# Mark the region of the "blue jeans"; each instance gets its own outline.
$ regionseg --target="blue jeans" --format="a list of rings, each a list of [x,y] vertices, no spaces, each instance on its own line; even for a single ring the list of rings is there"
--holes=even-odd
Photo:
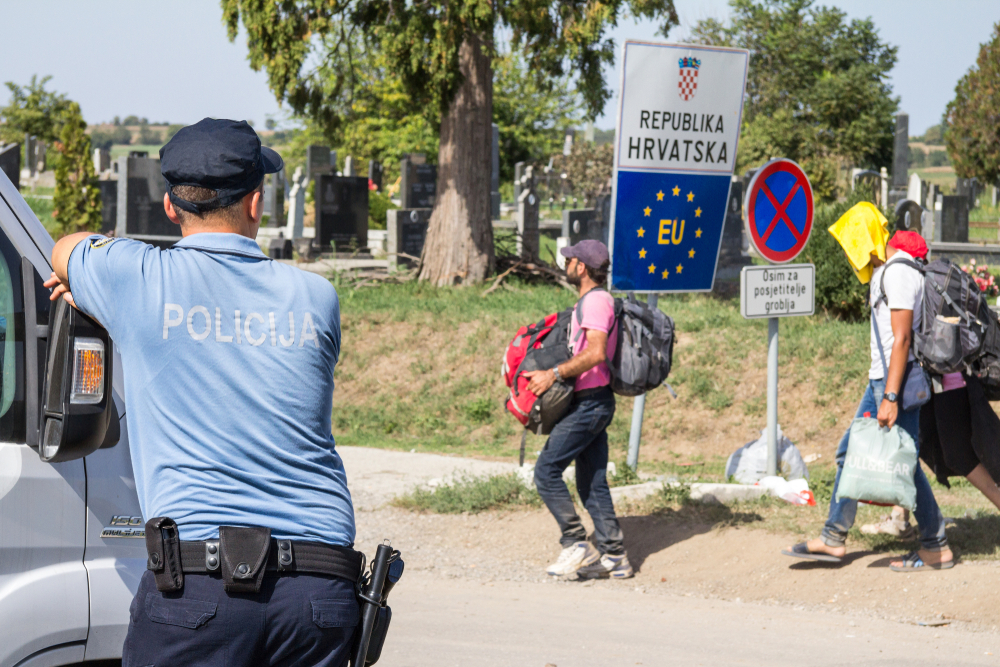
[[[298,667],[346,667],[355,629],[359,621],[359,608],[353,582],[332,576],[266,573],[259,593],[227,594],[221,576],[205,574],[185,574],[183,591],[163,594],[157,590],[152,571],[145,571],[130,610],[130,622],[123,652],[122,667],[140,667],[167,665],[202,667],[255,667],[259,665]]]
[[[565,548],[586,540],[587,536],[562,475],[571,462],[576,461],[576,484],[579,495],[594,522],[596,546],[601,553],[619,555],[624,553],[623,536],[615,513],[606,475],[608,459],[608,442],[606,430],[615,412],[614,394],[606,387],[597,392],[575,400],[568,413],[553,429],[536,463],[534,474],[535,484],[540,496],[556,520],[562,533],[560,544]]]
[[[914,477],[917,504],[913,514],[918,524],[922,548],[931,551],[942,551],[947,548],[944,520],[924,472],[918,461]],[[830,547],[844,546],[848,532],[855,522],[858,501],[846,498],[837,501],[837,491],[848,447],[850,427],[840,442],[836,455],[837,474],[827,520],[822,533],[823,542]],[[855,418],[861,418],[866,411],[876,418],[885,388],[885,379],[871,380],[858,408]],[[919,449],[919,408],[908,411],[899,411],[896,423],[912,437],[915,444]]]

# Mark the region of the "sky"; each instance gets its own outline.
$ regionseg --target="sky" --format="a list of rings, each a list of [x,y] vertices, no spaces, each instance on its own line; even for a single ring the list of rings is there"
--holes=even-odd
[[[213,0],[171,0],[170,4],[148,0],[104,0],[88,3],[66,0],[37,0],[4,4],[4,37],[0,42],[0,80],[26,84],[34,74],[53,76],[47,88],[64,93],[79,102],[88,124],[134,114],[154,122],[192,123],[206,116],[253,120],[259,128],[269,115],[279,119],[287,116],[268,89],[265,73],[250,70],[244,36],[230,43],[221,20],[220,4]],[[895,92],[901,99],[901,110],[910,114],[910,135],[918,135],[939,121],[959,78],[974,64],[980,44],[988,40],[993,26],[1000,18],[1000,3],[995,0],[955,0],[944,5],[940,0],[835,0],[819,3],[840,7],[852,18],[872,17],[883,40],[899,47],[898,62],[890,77]],[[674,0],[682,23],[667,38],[679,42],[698,20],[710,17],[724,20],[730,15],[726,0]],[[611,34],[618,44],[626,38],[655,39],[656,24],[626,19]],[[595,125],[608,129],[615,125],[616,93]],[[618,89],[617,63],[605,73],[614,91]],[[5,90],[0,98],[6,104]]]

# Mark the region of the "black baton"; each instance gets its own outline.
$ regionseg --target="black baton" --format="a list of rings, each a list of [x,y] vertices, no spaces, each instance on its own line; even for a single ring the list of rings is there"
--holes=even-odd
[[[376,624],[381,614],[385,617],[380,625],[387,626],[391,616],[385,605],[389,593],[402,574],[403,566],[400,552],[393,550],[389,544],[384,543],[379,545],[371,565],[371,573],[366,582],[362,582],[358,596],[362,606],[361,621],[358,628],[359,635],[351,663],[352,667],[364,667],[375,663],[380,656],[382,645],[387,627],[380,627],[380,641],[373,647],[375,655],[370,655],[369,647]]]

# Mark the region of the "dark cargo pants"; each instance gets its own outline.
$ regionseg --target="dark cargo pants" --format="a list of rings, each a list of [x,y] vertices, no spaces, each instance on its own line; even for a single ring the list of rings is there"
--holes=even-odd
[[[562,533],[560,542],[564,549],[586,539],[586,532],[577,513],[568,489],[562,478],[563,473],[572,462],[576,461],[576,485],[580,498],[594,522],[596,546],[601,553],[616,555],[624,553],[623,536],[615,513],[606,475],[608,459],[608,442],[606,430],[615,413],[615,400],[610,388],[604,387],[599,391],[574,400],[569,412],[553,429],[536,463],[534,474],[536,487],[542,499],[555,518]]]
[[[156,588],[152,572],[146,570],[130,609],[130,624],[123,651],[123,667],[246,667],[267,666],[346,667],[354,631],[359,621],[359,607],[352,582],[333,576],[267,573],[257,594],[226,594],[221,577],[204,574],[186,574],[184,588],[180,593],[161,593]]]

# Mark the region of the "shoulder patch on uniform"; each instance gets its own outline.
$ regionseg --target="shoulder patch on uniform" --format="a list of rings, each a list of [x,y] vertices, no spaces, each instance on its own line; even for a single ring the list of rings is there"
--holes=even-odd
[[[90,243],[90,247],[94,249],[99,249],[108,245],[117,240],[119,240],[115,237],[107,237]]]

